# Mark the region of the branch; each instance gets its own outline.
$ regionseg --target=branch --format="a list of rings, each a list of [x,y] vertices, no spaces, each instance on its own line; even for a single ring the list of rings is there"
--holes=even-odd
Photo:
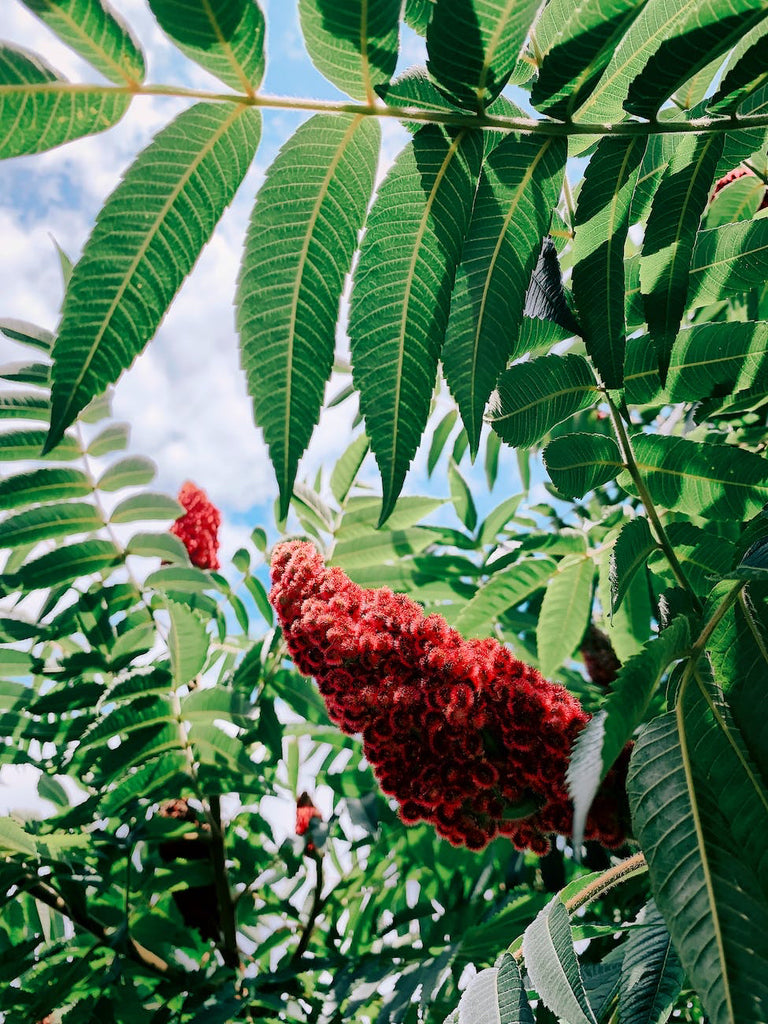
[[[237,969],[241,966],[237,943],[237,935],[235,907],[231,894],[226,866],[226,852],[222,827],[219,796],[210,796],[208,802],[210,811],[207,816],[211,829],[211,853],[213,864],[214,878],[223,942],[221,948],[222,955],[227,966]]]
[[[302,959],[307,949],[318,918],[326,902],[321,896],[324,880],[323,861],[321,855],[315,854],[313,858],[316,866],[316,878],[312,903],[307,921],[303,929],[300,940],[289,962],[289,967],[296,967]]]

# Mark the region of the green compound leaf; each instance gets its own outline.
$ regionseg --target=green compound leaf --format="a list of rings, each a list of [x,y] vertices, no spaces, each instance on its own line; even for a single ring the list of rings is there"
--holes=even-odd
[[[725,701],[703,676],[702,662],[681,685],[677,708],[646,726],[635,746],[626,783],[634,827],[648,862],[652,890],[688,976],[713,1024],[759,1024],[768,1009],[768,938],[760,923],[768,912],[766,889],[768,818],[764,787],[759,781]]]
[[[557,570],[557,563],[552,559],[545,557],[524,559],[517,563],[493,574],[489,579],[462,608],[454,623],[456,629],[468,637],[483,637],[491,634],[494,619],[524,601],[532,594],[544,587]]]
[[[589,810],[601,783],[646,715],[651,701],[670,664],[684,653],[690,642],[689,628],[686,619],[676,619],[659,637],[647,642],[639,653],[628,659],[620,670],[605,704],[578,735],[575,741],[567,774],[568,791],[574,803],[573,833],[575,847],[580,847]]]
[[[680,140],[654,198],[646,229],[640,263],[640,276],[646,320],[658,353],[662,379],[666,373],[671,348],[686,306],[692,253],[702,213],[706,205],[723,144],[723,135],[705,137],[690,136]]]
[[[719,87],[706,106],[709,112],[720,114],[730,114],[736,111],[742,102],[768,83],[768,71],[765,60],[766,35],[768,35],[768,23],[764,20],[744,36],[734,49]]]
[[[558,1017],[572,1024],[597,1024],[586,994],[574,947],[568,912],[559,894],[539,913],[534,921],[525,931],[522,946],[526,969],[536,990],[544,1002]]]
[[[563,356],[546,356],[513,365],[500,378],[498,384],[498,400],[493,401],[488,419],[494,431],[507,443],[516,447],[530,447],[542,439],[553,427],[573,414],[594,404],[600,392],[588,361],[580,356],[571,354]]]
[[[455,284],[442,359],[446,379],[460,409],[473,456],[477,453],[484,409],[499,376],[515,352],[515,341],[522,318],[527,291],[538,259],[542,239],[549,227],[552,210],[559,198],[566,156],[565,140],[546,140],[510,135],[498,144],[485,162]]]
[[[101,86],[73,86],[35,55],[0,45],[0,126],[0,159],[42,152],[78,138],[103,131],[117,123],[129,108],[131,98],[128,94],[107,91]]]
[[[195,678],[204,668],[208,653],[208,637],[203,620],[189,606],[167,599],[166,604],[170,617],[171,626],[168,639],[168,648],[173,678],[175,686],[186,684]]]
[[[667,383],[667,391],[671,402],[698,401],[708,397],[723,397],[748,388],[759,381],[765,382],[768,375],[768,323],[747,321],[696,325],[679,333],[673,346]]]
[[[280,488],[280,517],[286,516],[299,461],[318,421],[325,388],[333,364],[336,325],[345,277],[349,270],[372,190],[379,146],[379,128],[372,118],[319,114],[303,124],[287,142],[268,171],[254,209],[248,231],[236,299],[242,361],[253,401],[255,420],[263,430]]]
[[[369,216],[354,280],[349,323],[354,381],[359,391],[361,410],[383,480],[382,523],[391,512],[427,421],[449,309],[451,289],[471,211],[483,149],[482,133],[462,130],[452,136],[435,126],[422,128],[399,155],[380,188]]]
[[[614,479],[625,466],[616,443],[612,438],[600,434],[576,433],[559,436],[551,441],[543,453],[545,466],[555,486],[564,497],[581,498],[589,491]]]
[[[0,480],[0,510],[20,508],[33,504],[87,496],[92,492],[92,486],[86,475],[80,470],[61,467],[62,468],[42,468],[19,474]]]
[[[462,995],[457,1010],[447,1018],[445,1024],[534,1024],[534,1016],[528,1001],[518,965],[512,956],[505,954],[500,966],[483,969],[472,978]]]
[[[757,454],[730,446],[697,442],[677,437],[641,434],[632,439],[637,465],[653,500],[664,508],[712,518],[741,521],[757,513],[768,498],[768,461]],[[635,489],[626,472],[618,482],[633,494]]]
[[[328,80],[355,99],[374,102],[374,87],[390,80],[397,62],[399,25],[401,0],[299,0],[299,11],[305,44],[313,63]]]
[[[172,299],[192,267],[252,161],[260,135],[260,113],[252,108],[222,104],[199,104],[179,115],[140,155],[102,209],[67,290],[62,317],[54,352],[51,431],[45,449],[49,450],[88,402],[112,383],[130,366],[155,332]]]
[[[620,1018],[623,1024],[665,1024],[680,992],[684,978],[682,965],[672,943],[671,937],[664,921],[652,900],[644,907],[641,915],[638,919],[639,927],[631,931],[625,947],[621,970],[619,1001]]]
[[[574,221],[575,234],[573,252],[573,294],[586,348],[607,388],[619,388],[622,384],[626,332],[624,312],[625,245],[630,219],[630,207],[645,149],[645,140],[606,137],[600,141],[587,167],[578,200]]]
[[[427,31],[428,70],[436,83],[457,105],[476,111],[483,111],[500,93],[514,68],[532,24],[541,5],[539,0],[460,0],[460,2],[436,4]]]
[[[612,58],[615,48],[648,0],[591,0],[575,5],[571,0],[551,0],[544,10],[535,30],[537,43],[545,55],[531,93],[532,104],[539,110],[555,117],[567,117],[589,96],[603,70]]]
[[[105,571],[121,562],[121,551],[110,541],[93,539],[59,547],[22,566],[17,573],[17,579],[24,591],[56,586],[67,583],[88,575]]]
[[[252,93],[260,85],[265,69],[264,38],[265,28],[263,12],[254,0],[150,0],[150,6],[160,25],[186,56],[195,61],[238,92]]]
[[[611,604],[610,611],[613,615],[620,607],[637,571],[643,567],[651,554],[658,546],[651,533],[647,519],[643,516],[639,516],[623,526],[611,550],[609,566],[609,575],[611,594]]]
[[[115,83],[136,85],[144,79],[145,69],[143,57],[135,40],[119,16],[100,0],[22,0],[26,7],[36,15],[67,44],[108,79]]]
[[[540,611],[536,634],[539,666],[543,675],[551,677],[570,656],[582,639],[591,613],[593,581],[596,570],[592,559],[584,556],[576,556],[561,561],[546,590]]]
[[[44,539],[91,532],[100,529],[104,524],[96,508],[89,503],[74,502],[63,504],[47,504],[43,506],[26,510],[4,520],[0,525],[0,547],[15,547],[25,544],[32,544]]]

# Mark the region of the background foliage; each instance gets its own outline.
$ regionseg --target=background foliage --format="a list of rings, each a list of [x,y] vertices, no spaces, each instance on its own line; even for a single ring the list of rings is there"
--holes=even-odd
[[[251,1021],[659,1022],[673,1018],[761,1024],[768,1018],[768,812],[764,682],[768,660],[766,597],[768,226],[765,201],[768,104],[766,0],[549,0],[300,0],[301,25],[310,59],[350,99],[324,102],[264,95],[265,18],[253,0],[149,0],[159,24],[184,54],[222,80],[222,93],[146,83],[140,42],[100,0],[23,0],[54,32],[104,75],[104,85],[69,83],[36,54],[0,48],[0,156],[35,153],[112,126],[141,95],[185,95],[190,104],[138,156],[104,206],[67,284],[57,332],[3,320],[3,334],[23,346],[18,362],[3,368],[0,504],[3,563],[0,674],[4,764],[33,764],[54,811],[43,820],[1,820],[1,1010],[7,1021]],[[402,590],[469,636],[495,636],[576,694],[593,717],[576,742],[569,772],[576,833],[541,860],[497,840],[480,854],[450,847],[424,825],[405,828],[374,782],[357,742],[332,728],[315,687],[290,667],[265,594],[267,534],[260,526],[223,573],[196,568],[169,529],[181,506],[153,490],[150,461],[125,454],[128,426],[110,421],[108,390],[149,342],[257,152],[264,107],[311,111],[269,168],[253,209],[235,294],[242,366],[278,481],[277,526],[309,537],[359,584]],[[601,779],[634,736],[628,788],[635,838],[616,854],[581,844],[584,819]],[[344,385],[335,402],[360,402],[359,432],[331,472],[297,483],[298,462],[319,419],[333,368]],[[466,462],[480,457],[492,489],[503,443],[516,448],[525,487],[480,517]],[[333,809],[301,836],[284,836],[268,811],[275,796],[292,807],[307,776]],[[399,493],[425,432],[430,472],[446,479],[451,502]],[[413,136],[377,184],[379,117],[405,120]],[[395,77],[401,18],[426,37],[427,64]],[[369,447],[381,471],[381,497],[357,480]],[[349,273],[348,352],[338,324]],[[549,501],[529,496],[546,467]]]

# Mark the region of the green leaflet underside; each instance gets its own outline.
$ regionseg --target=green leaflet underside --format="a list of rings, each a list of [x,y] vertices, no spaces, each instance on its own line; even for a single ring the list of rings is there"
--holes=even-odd
[[[541,241],[549,226],[552,211],[559,198],[566,155],[565,140],[549,139],[542,144],[537,138],[510,135],[498,144],[485,162],[455,284],[442,359],[446,379],[460,409],[473,455],[477,452],[485,406],[500,374],[512,356],[518,354],[516,341],[532,271],[536,265]]]
[[[298,464],[318,420],[325,387],[333,365],[336,323],[345,276],[349,270],[372,190],[379,146],[379,126],[370,118],[318,114],[307,122],[289,139],[270,168],[257,199],[248,232],[236,299],[242,363],[245,370],[257,424],[263,429],[278,480],[283,517],[287,512]]]
[[[349,323],[354,378],[367,431],[382,475],[383,489],[382,523],[391,512],[427,420],[447,320],[451,290],[471,210],[483,149],[482,133],[462,130],[452,135],[433,125],[420,130],[398,157],[381,186],[369,216],[354,280]]]
[[[103,207],[68,287],[54,355],[51,428],[46,449],[52,448],[79,412],[128,368],[154,334],[171,301],[194,264],[254,157],[260,134],[260,112],[250,107],[200,103],[182,113],[141,153]]]
[[[542,0],[465,0],[460,3],[441,3],[436,5],[427,30],[428,69],[437,86],[457,105],[475,111],[481,111],[498,96],[511,74]]]
[[[388,81],[394,72],[397,60],[399,23],[401,0],[300,0],[299,10],[304,41],[313,63],[328,80],[355,99],[373,101],[375,87]]]
[[[0,154],[2,158],[42,152],[83,136],[103,131],[117,123],[127,110],[131,99],[129,95],[116,92],[105,92],[102,86],[73,86],[35,55],[0,45]]]
[[[251,92],[260,86],[266,64],[264,49],[265,26],[263,13],[255,0],[198,0],[192,4],[187,0],[150,0],[150,6],[160,25],[186,56],[197,62],[232,88],[240,92]]]

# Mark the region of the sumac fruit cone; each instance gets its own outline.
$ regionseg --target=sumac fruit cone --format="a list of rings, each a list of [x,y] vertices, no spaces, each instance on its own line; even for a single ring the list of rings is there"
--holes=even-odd
[[[588,675],[593,683],[603,689],[608,689],[616,678],[621,668],[621,663],[616,654],[607,634],[591,623],[584,637],[580,649]]]

